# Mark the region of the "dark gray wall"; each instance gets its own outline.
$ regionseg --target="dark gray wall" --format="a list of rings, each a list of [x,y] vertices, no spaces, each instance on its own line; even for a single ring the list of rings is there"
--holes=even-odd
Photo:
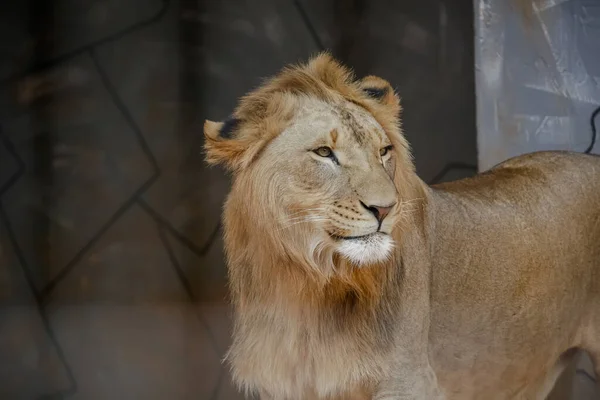
[[[378,74],[390,80],[403,98],[405,133],[413,145],[418,171],[426,181],[471,174],[476,159],[473,60],[472,2],[460,0],[346,1],[218,0],[212,1],[106,0],[102,1],[50,0],[0,1],[0,399],[198,399],[225,400],[242,398],[231,386],[227,368],[220,363],[229,343],[229,318],[226,297],[225,272],[219,218],[230,180],[220,169],[205,166],[202,155],[204,119],[223,119],[231,112],[238,98],[287,63],[301,61],[325,47],[360,74]],[[453,169],[443,168],[450,162],[462,162]]]

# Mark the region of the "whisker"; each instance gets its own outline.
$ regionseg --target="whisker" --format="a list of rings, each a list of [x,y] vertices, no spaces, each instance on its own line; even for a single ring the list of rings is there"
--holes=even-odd
[[[324,217],[316,215],[311,215],[307,216],[300,216],[292,218],[287,219],[282,222],[290,222],[302,220],[308,220],[315,219],[324,218]]]
[[[307,208],[309,209],[300,210],[292,213],[286,214],[289,216],[294,216],[299,215],[305,213],[317,211],[326,211],[326,209],[324,208]]]
[[[287,229],[288,229],[293,226],[296,225],[304,223],[317,222],[328,222],[329,220],[330,219],[319,217],[315,218],[306,218],[300,219],[293,221],[290,224],[284,225],[277,231],[281,231]]]

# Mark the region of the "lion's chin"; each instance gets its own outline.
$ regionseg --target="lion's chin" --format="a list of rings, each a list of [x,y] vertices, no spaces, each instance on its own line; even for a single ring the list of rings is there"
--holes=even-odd
[[[337,241],[336,251],[355,265],[360,266],[381,262],[387,260],[391,256],[394,245],[393,239],[387,234],[379,232],[359,237],[347,238],[338,238]]]

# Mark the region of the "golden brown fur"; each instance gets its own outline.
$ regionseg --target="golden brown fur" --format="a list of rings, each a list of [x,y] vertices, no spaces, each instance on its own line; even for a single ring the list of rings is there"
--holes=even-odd
[[[568,350],[577,347],[589,350],[596,361],[600,360],[600,199],[600,161],[595,157],[565,153],[541,153],[517,158],[475,178],[429,188],[416,176],[406,141],[400,130],[398,99],[387,82],[375,76],[356,81],[348,71],[324,53],[305,65],[290,67],[242,99],[234,113],[230,139],[222,136],[225,124],[206,121],[205,130],[208,162],[225,164],[233,173],[233,185],[224,210],[225,240],[231,292],[235,308],[234,340],[228,355],[235,381],[246,391],[259,393],[264,399],[510,399],[541,399],[548,393],[569,355]],[[393,205],[388,216],[383,218],[372,207]],[[322,157],[316,149],[326,144],[336,157]]]

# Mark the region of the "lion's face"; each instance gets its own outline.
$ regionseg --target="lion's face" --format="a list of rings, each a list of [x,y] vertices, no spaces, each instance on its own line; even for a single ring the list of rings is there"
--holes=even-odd
[[[399,111],[398,99],[387,82],[380,78],[370,77],[355,82],[347,72],[327,56],[320,56],[304,67],[286,71],[261,88],[245,97],[229,123],[206,122],[205,129],[208,162],[226,164],[234,174],[233,186],[225,208],[226,240],[236,240],[236,248],[242,248],[259,234],[269,250],[292,257],[319,268],[337,256],[360,266],[381,262],[390,256],[394,246],[392,232],[404,210],[395,185],[411,167],[407,144],[401,134],[397,118]]]
[[[312,231],[320,246],[325,245],[331,246],[339,254],[358,265],[380,261],[389,256],[393,245],[391,234],[396,218],[397,192],[393,182],[395,159],[394,147],[381,126],[367,111],[349,102],[341,102],[334,105],[313,99],[305,99],[287,128],[268,145],[256,161],[255,168],[261,171],[260,175],[270,177],[273,187],[279,187],[280,200],[272,206],[278,207],[277,224],[283,230]]]

